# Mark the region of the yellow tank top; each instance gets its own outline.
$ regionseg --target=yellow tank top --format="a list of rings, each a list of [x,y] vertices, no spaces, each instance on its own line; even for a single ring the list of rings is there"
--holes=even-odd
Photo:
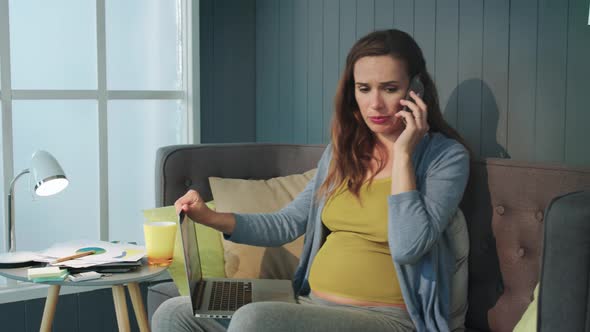
[[[375,179],[370,186],[366,183],[361,187],[360,194],[361,202],[349,191],[344,184],[328,199],[322,212],[322,222],[331,232],[315,257],[311,267],[309,281],[311,289],[357,300],[397,304],[404,304],[396,271],[394,267],[389,248],[387,236],[388,224],[388,204],[387,199],[391,192],[391,178]]]

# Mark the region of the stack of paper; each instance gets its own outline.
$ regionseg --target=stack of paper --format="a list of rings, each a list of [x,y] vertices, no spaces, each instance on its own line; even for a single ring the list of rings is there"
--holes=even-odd
[[[28,280],[35,282],[58,281],[63,281],[68,274],[68,270],[64,269],[63,270],[58,267],[41,267],[39,268],[29,268],[27,272],[28,272]]]
[[[76,240],[57,244],[39,253],[39,261],[46,262],[54,266],[73,268],[77,269],[105,265],[109,265],[131,263],[139,262],[145,255],[145,247],[129,244],[112,243],[104,241],[88,240]],[[90,250],[95,252],[94,254],[70,260],[52,264],[56,259],[73,255]]]

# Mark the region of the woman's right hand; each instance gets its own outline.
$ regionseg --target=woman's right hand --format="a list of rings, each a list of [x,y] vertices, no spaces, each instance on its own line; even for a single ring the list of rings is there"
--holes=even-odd
[[[194,220],[193,221],[206,224],[206,221],[213,211],[206,205],[199,193],[195,190],[191,189],[184,195],[177,200],[176,200],[175,204],[176,213],[179,214],[181,210],[186,213],[190,219]]]
[[[235,217],[233,213],[221,213],[210,209],[203,200],[199,193],[195,190],[191,189],[184,195],[175,202],[175,206],[177,214],[181,211],[185,212],[190,219],[201,224],[211,227],[227,235],[231,235],[233,233],[236,223]]]

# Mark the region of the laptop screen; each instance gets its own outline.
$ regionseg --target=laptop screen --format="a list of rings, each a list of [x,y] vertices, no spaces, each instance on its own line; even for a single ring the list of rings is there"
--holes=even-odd
[[[192,299],[199,283],[202,279],[201,263],[199,254],[197,238],[196,235],[194,222],[187,217],[183,211],[179,215],[179,224],[182,241],[182,248],[184,259],[189,291],[189,295]]]

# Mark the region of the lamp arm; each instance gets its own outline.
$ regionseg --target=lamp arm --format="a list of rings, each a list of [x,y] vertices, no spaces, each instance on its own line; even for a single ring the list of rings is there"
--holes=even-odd
[[[13,204],[14,188],[16,180],[25,174],[30,173],[30,169],[24,169],[12,180],[10,184],[10,188],[9,192],[7,196],[8,202],[7,206],[8,210],[8,226],[6,246],[6,252],[13,252],[16,250],[15,239],[16,239],[15,228],[13,212],[14,208]]]
[[[30,173],[30,168],[29,170],[28,168],[23,170],[11,181],[10,185],[10,189],[9,193],[12,194],[14,190],[14,186],[16,181],[22,176],[28,173]]]

